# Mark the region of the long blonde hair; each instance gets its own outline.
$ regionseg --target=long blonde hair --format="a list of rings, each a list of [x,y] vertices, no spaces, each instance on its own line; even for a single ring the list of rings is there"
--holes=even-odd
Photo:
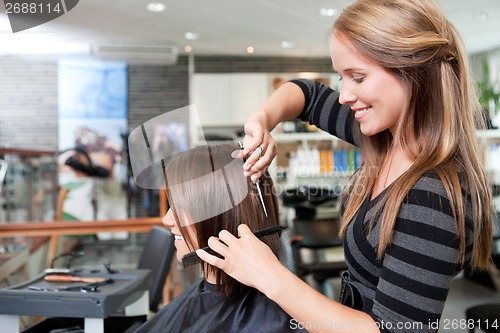
[[[425,173],[434,170],[443,182],[451,205],[460,241],[460,260],[463,265],[466,260],[466,219],[467,195],[470,194],[474,224],[474,234],[471,264],[472,268],[485,268],[489,262],[491,247],[491,195],[481,164],[476,129],[482,126],[481,112],[469,70],[467,58],[460,36],[434,0],[358,0],[344,11],[333,25],[332,33],[349,41],[355,50],[377,63],[401,79],[402,83],[409,87],[409,107],[400,117],[393,137],[388,130],[371,137],[364,136],[359,132],[359,123],[356,129],[365,158],[364,164],[353,177],[351,188],[358,190],[357,194],[346,198],[344,204],[345,209],[340,232],[344,234],[348,225],[371,192],[376,181],[376,173],[370,174],[367,170],[379,170],[389,150],[396,146],[402,147],[415,162],[392,186],[386,202],[376,215],[382,218],[377,254],[380,259],[391,241],[398,212],[409,191]]]

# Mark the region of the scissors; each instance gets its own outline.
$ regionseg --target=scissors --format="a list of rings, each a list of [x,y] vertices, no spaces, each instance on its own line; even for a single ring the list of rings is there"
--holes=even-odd
[[[264,211],[266,217],[268,217],[268,214],[264,202],[260,186],[260,184],[259,180],[255,180],[257,181],[253,181],[253,182],[256,186],[260,201]],[[242,150],[245,149],[244,148],[241,142],[239,140],[238,143],[241,151]],[[243,156],[243,160],[245,163],[246,159],[246,156]]]

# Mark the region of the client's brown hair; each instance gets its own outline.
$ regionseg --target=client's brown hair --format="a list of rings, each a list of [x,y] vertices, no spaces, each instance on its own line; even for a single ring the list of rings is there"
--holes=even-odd
[[[188,246],[192,250],[206,246],[209,237],[218,235],[221,230],[227,230],[236,236],[238,224],[247,224],[253,232],[280,224],[277,200],[273,186],[273,182],[267,171],[260,179],[260,186],[264,202],[269,216],[265,216],[257,190],[251,180],[243,175],[243,162],[241,158],[235,158],[237,147],[234,143],[218,145],[197,147],[179,155],[169,162],[166,168],[167,188],[167,197],[177,224]],[[227,295],[235,295],[247,288],[218,268],[203,263],[202,269],[205,275],[209,272],[214,272],[216,277],[216,289]],[[280,243],[277,233],[261,238],[278,257],[280,250]],[[188,226],[182,224],[179,218],[180,210],[188,216],[205,216],[201,222],[195,218]],[[194,228],[196,236],[196,243],[192,240],[186,228]],[[182,185],[182,196],[178,191],[172,192],[171,186]],[[217,211],[224,211],[219,214],[206,213],[202,210]],[[237,199],[238,195],[244,199],[240,202],[230,202]],[[234,193],[228,196],[228,189]],[[197,248],[192,245],[198,243]]]

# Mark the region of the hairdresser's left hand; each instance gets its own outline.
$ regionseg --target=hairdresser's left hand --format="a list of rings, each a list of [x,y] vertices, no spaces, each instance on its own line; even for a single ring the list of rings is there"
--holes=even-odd
[[[272,280],[279,280],[277,270],[282,267],[278,259],[267,245],[258,239],[244,223],[238,226],[239,239],[224,229],[219,234],[219,238],[212,237],[207,241],[210,248],[222,255],[225,259],[218,258],[202,250],[195,251],[199,257],[208,263],[221,269],[235,279],[244,284],[255,288],[266,294],[273,285]]]

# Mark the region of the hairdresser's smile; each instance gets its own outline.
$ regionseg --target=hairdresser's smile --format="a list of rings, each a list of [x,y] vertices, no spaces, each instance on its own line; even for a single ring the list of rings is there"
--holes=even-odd
[[[371,108],[369,106],[368,108],[352,109],[353,112],[354,110],[355,118],[358,120],[362,118],[366,113],[368,113]]]

